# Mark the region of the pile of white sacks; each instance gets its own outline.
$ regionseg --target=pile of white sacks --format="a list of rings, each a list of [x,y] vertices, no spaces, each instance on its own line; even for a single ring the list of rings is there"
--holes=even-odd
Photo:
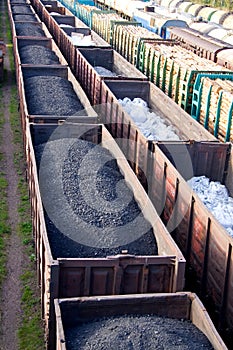
[[[123,100],[121,99],[118,100],[125,110],[131,117],[134,122],[138,127],[143,134],[148,140],[155,141],[163,141],[167,140],[174,141],[179,140],[179,137],[176,132],[174,126],[166,124],[163,118],[153,112],[150,111],[148,107],[147,102],[140,98],[135,98],[132,100],[126,96]]]
[[[233,198],[229,196],[227,188],[219,182],[210,181],[207,177],[203,176],[198,177],[194,177],[189,180],[188,179],[188,183],[192,188],[198,195],[202,201],[211,212],[233,238]]]

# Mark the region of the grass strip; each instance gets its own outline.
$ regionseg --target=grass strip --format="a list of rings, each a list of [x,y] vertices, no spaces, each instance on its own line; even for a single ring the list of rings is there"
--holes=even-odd
[[[45,349],[44,340],[44,330],[41,318],[41,309],[39,293],[39,289],[37,285],[34,242],[32,232],[32,226],[30,210],[30,203],[28,191],[28,185],[25,178],[25,174],[26,166],[24,156],[22,131],[21,126],[20,115],[18,111],[18,100],[16,84],[11,89],[11,98],[9,108],[11,128],[13,133],[13,139],[16,151],[14,155],[14,160],[15,166],[18,176],[18,191],[20,198],[18,210],[20,221],[18,228],[18,233],[21,239],[25,256],[25,264],[23,273],[21,277],[22,291],[22,297],[21,301],[22,315],[19,330],[18,328],[19,350],[40,350]],[[7,33],[7,41],[8,53],[10,62],[11,74],[15,76],[14,60],[13,55],[11,33],[8,17],[6,21]]]

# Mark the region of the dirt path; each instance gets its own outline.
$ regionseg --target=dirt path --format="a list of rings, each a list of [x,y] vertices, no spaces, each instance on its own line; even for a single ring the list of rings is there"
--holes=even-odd
[[[20,239],[17,234],[17,226],[19,222],[18,208],[19,196],[17,192],[18,180],[18,176],[14,164],[14,157],[15,147],[13,143],[13,134],[11,128],[10,122],[9,107],[11,95],[11,87],[15,85],[14,77],[12,77],[8,53],[7,53],[4,59],[4,67],[7,71],[7,77],[3,85],[3,94],[4,116],[5,117],[3,129],[3,142],[0,146],[0,149],[4,156],[5,162],[4,167],[2,170],[5,174],[8,183],[7,198],[9,213],[9,222],[11,229],[11,233],[7,247],[7,275],[3,285],[2,291],[1,314],[0,350],[14,350],[18,348],[17,343],[17,331],[19,323],[19,317],[21,312],[20,305],[21,295],[20,276],[22,273],[23,251]],[[6,1],[1,1],[1,9],[2,14],[6,14],[7,9],[6,5]],[[3,15],[3,19],[5,23],[5,19]],[[6,34],[6,30],[4,30],[5,36]],[[6,36],[4,39],[7,42]]]

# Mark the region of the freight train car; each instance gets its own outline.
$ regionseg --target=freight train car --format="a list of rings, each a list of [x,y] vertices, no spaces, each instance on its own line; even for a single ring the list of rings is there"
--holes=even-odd
[[[219,25],[212,22],[203,21],[197,22],[195,22],[191,23],[189,27],[192,29],[199,31],[199,32],[204,34],[208,34],[211,30],[221,28]]]
[[[87,97],[68,67],[61,65],[22,65],[19,70],[18,85],[21,109],[21,114],[23,129],[25,130],[28,121],[33,121],[39,123],[48,123],[52,121],[55,123],[61,122],[72,116],[81,122],[84,121],[88,123],[96,123],[98,118]],[[45,91],[49,88],[51,93],[49,94]],[[63,105],[59,106],[62,99]]]
[[[228,15],[224,20],[222,24],[223,27],[227,29],[232,30],[233,28],[233,15],[232,13]]]
[[[46,329],[52,332],[54,324],[53,299],[59,297],[70,297],[86,295],[94,295],[117,294],[182,290],[184,281],[184,266],[185,262],[181,254],[160,220],[155,210],[116,144],[103,126],[93,126],[81,124],[65,124],[57,129],[53,126],[46,125],[42,126],[38,124],[31,126],[31,135],[28,129],[27,140],[29,175],[29,182],[32,204],[34,233],[36,238],[36,252],[38,264],[39,281],[41,286],[41,293],[43,313],[46,323]],[[108,244],[105,237],[105,249],[101,249],[104,243],[97,243],[92,234],[92,240],[88,239],[88,243],[74,236],[79,232],[84,239],[88,237],[86,224],[78,230],[77,222],[73,228],[72,213],[63,200],[55,203],[56,213],[63,216],[62,222],[66,227],[64,232],[58,222],[54,222],[60,229],[59,231],[53,224],[54,217],[46,203],[46,192],[53,193],[57,199],[59,187],[54,183],[51,188],[43,191],[44,182],[38,183],[38,172],[40,168],[40,180],[43,173],[47,177],[46,173],[56,162],[49,163],[45,152],[46,169],[42,158],[38,164],[40,149],[47,140],[52,135],[48,147],[53,146],[54,140],[58,159],[62,151],[58,145],[62,146],[65,137],[66,145],[81,138],[87,146],[97,144],[97,151],[103,150],[101,145],[109,150],[117,163],[126,183],[130,187],[137,204],[144,211],[141,224],[139,222],[140,216],[134,218],[138,220],[139,235],[137,239],[130,237],[130,229],[125,220],[127,232],[123,233],[125,225],[117,227],[122,233],[122,244],[112,245]],[[149,237],[143,229],[144,216],[150,225],[157,244],[157,251],[152,243],[153,236]],[[95,211],[92,202],[92,208],[87,213],[94,215]],[[129,204],[127,219],[132,214]],[[93,221],[92,230],[99,230]],[[106,196],[110,189],[107,184],[105,190]],[[105,227],[101,232],[105,232],[109,228]],[[42,208],[41,195],[43,200],[44,209]],[[37,166],[35,159],[34,153],[37,158]],[[82,235],[84,228],[86,233]],[[127,198],[126,193],[122,196]],[[48,212],[51,219],[47,217]],[[54,341],[50,337],[50,342]]]
[[[170,28],[170,38],[177,41],[183,47],[193,52],[199,56],[206,58],[214,62],[218,62],[218,53],[224,50],[231,49],[233,48],[233,46],[227,44],[219,40],[201,34],[197,31],[187,28],[188,29],[178,28]],[[227,51],[226,54],[227,56]]]
[[[197,142],[205,141],[207,146],[217,140],[212,135],[204,130],[198,123],[194,123],[192,118],[158,89],[155,85],[148,82],[137,82],[137,84],[133,81],[112,81],[106,79],[102,85],[101,95],[102,115],[103,121],[110,131],[114,138],[118,140],[125,155],[130,162],[136,174],[147,190],[147,170],[148,166],[147,162],[150,151],[149,145],[152,140],[156,140],[159,144],[172,145],[176,145],[180,144],[186,151],[186,145],[191,144],[193,139]],[[136,114],[130,113],[128,109],[124,108],[124,103],[134,100],[141,99],[150,111],[146,111],[142,108],[137,108],[136,104],[132,104],[136,109]],[[140,121],[142,117],[147,126],[144,126]],[[120,105],[118,101],[122,101]]]
[[[211,17],[217,10],[217,8],[211,7],[203,7],[198,13],[198,17],[205,21],[209,21]]]
[[[78,46],[80,48],[90,46],[97,48],[110,48],[110,45],[75,16],[68,12],[61,16],[57,15],[51,15],[50,12],[45,9],[43,12],[43,19],[46,25],[47,25],[62,53],[65,57],[69,65],[73,72],[74,72],[76,68],[77,50]]]
[[[233,127],[232,122],[233,100],[233,94],[232,96],[233,83],[232,85],[233,75],[228,76],[216,75],[210,76],[207,74],[199,74],[195,83],[193,97],[191,115],[223,142],[229,141],[233,142]]]
[[[225,10],[218,10],[212,14],[209,19],[209,21],[222,25],[225,19],[231,15],[231,13],[229,11]]]
[[[137,10],[139,11],[135,11],[133,18],[143,25],[142,26],[146,28],[151,31],[155,31],[158,35],[165,39],[170,38],[169,32],[171,27],[183,28],[188,27],[188,23],[184,19],[180,19],[175,16],[171,14],[166,16],[164,14],[163,16],[152,12],[148,12],[141,10]]]
[[[101,99],[102,81],[106,80],[120,81],[125,80],[130,81],[131,79],[135,83],[148,80],[148,78],[139,71],[132,65],[120,55],[112,49],[86,48],[79,48],[76,53],[76,64],[75,75],[80,82],[84,90],[89,97],[92,104],[98,108],[98,105],[101,104]]]
[[[232,287],[232,238],[204,205],[197,194],[194,192],[184,180],[189,180],[190,176],[187,172],[187,162],[184,170],[183,165],[177,167],[179,173],[173,168],[168,160],[169,154],[164,159],[164,154],[157,145],[153,145],[151,158],[152,164],[147,169],[147,175],[148,187],[150,190],[149,195],[156,208],[161,214],[163,221],[166,224],[183,253],[187,261],[188,267],[186,277],[186,289],[195,290],[206,304],[213,320],[227,340],[229,345],[232,341],[232,306],[233,304],[230,291]],[[216,152],[215,154],[218,166],[213,168],[208,164],[204,162],[205,152],[200,149],[190,157],[196,164],[193,169],[193,175],[198,177],[204,175],[212,181],[218,181],[226,186],[232,197],[232,176],[232,158],[229,162],[230,152],[230,145],[223,158]],[[185,156],[177,145],[175,148],[171,147],[171,156],[176,154],[181,164],[184,164],[184,160]],[[227,209],[219,209],[219,213],[223,212]],[[162,197],[164,205],[160,206]],[[229,219],[223,219],[223,224]],[[147,167],[151,161],[147,160]],[[229,212],[227,217],[232,217]]]
[[[83,347],[86,340],[89,344],[94,344],[95,350],[99,345],[106,344],[112,348],[125,349],[132,345],[143,344],[144,348],[149,349],[154,349],[158,346],[162,345],[170,349],[177,345],[178,347],[188,346],[189,342],[198,348],[205,347],[210,347],[216,350],[226,350],[227,348],[217,332],[207,312],[196,294],[188,293],[155,294],[143,295],[130,295],[111,297],[89,297],[65,299],[55,299],[56,321],[56,350],[77,349],[77,346]],[[98,330],[98,339],[93,339],[93,329]]]

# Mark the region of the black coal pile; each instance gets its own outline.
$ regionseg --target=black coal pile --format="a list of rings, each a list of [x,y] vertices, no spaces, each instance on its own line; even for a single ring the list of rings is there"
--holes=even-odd
[[[213,348],[209,341],[202,332],[189,321],[158,317],[153,315],[146,315],[140,316],[134,315],[128,316],[129,315],[98,319],[85,323],[81,323],[75,327],[65,330],[66,346],[66,350],[87,350],[91,349],[100,350],[128,350],[170,350],[174,349],[179,350],[209,350]]]
[[[25,0],[11,0],[10,3],[13,4],[25,4],[28,2]]]
[[[33,12],[31,8],[30,7],[25,5],[26,6],[18,5],[20,6],[16,5],[13,5],[11,8],[13,14],[33,14]]]
[[[30,36],[41,37],[45,37],[45,34],[42,28],[39,26],[32,23],[26,22],[23,23],[17,22],[16,21],[15,26],[17,36]]]
[[[27,103],[28,110],[29,114],[34,115],[46,115],[71,116],[76,114],[84,108],[81,102],[76,94],[70,81],[57,76],[39,76],[27,77],[26,72],[24,76],[25,86],[25,91]]]
[[[143,216],[140,208],[135,199],[131,190],[123,180],[124,178],[120,171],[116,160],[111,156],[110,152],[106,149],[89,142],[78,140],[70,148],[67,156],[62,167],[62,175],[63,196],[59,195],[60,191],[56,194],[56,203],[52,203],[58,212],[64,213],[64,208],[60,206],[65,200],[68,202],[72,212],[79,220],[74,223],[70,222],[66,228],[66,232],[61,232],[45,213],[47,231],[53,257],[56,258],[61,257],[65,258],[104,257],[111,255],[121,254],[123,250],[127,250],[129,254],[138,255],[158,255],[158,250],[156,240],[153,230],[148,222]],[[87,244],[80,243],[79,236],[85,226],[88,225],[88,236],[90,239]],[[45,143],[35,147],[35,151],[38,167],[41,165],[40,161],[45,145]],[[47,167],[51,166],[47,163],[56,164],[52,151],[50,159],[47,153],[46,163]],[[126,238],[123,244],[114,245],[116,241],[120,236],[120,241],[123,233]],[[96,245],[100,232],[103,233],[103,245]],[[106,159],[105,157],[112,159],[102,165],[102,158]],[[91,191],[83,193],[83,188],[92,187]],[[139,219],[139,224],[135,228],[134,220]],[[89,152],[88,162],[83,161]],[[91,204],[102,202],[98,207]],[[77,235],[77,239],[73,239],[72,233]],[[133,236],[138,228],[139,235]],[[52,184],[53,180],[51,177],[47,180]],[[119,182],[122,182],[119,190]],[[129,236],[134,239],[127,239]]]
[[[29,14],[27,15],[15,14],[17,15],[13,15],[14,21],[18,21],[25,22],[25,21],[32,22],[38,22],[37,18],[33,15]]]
[[[22,65],[23,64],[39,64],[46,65],[55,64],[59,64],[59,59],[55,52],[50,49],[40,45],[28,45],[19,49],[20,56]]]

